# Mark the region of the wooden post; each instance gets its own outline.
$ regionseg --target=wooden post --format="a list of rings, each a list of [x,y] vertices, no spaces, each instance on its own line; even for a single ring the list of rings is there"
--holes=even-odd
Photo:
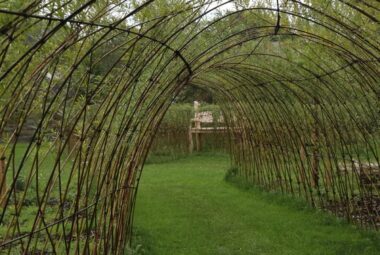
[[[200,112],[199,111],[200,103],[198,101],[194,101],[193,103],[195,115],[196,118],[196,113]]]
[[[200,103],[196,101],[194,101],[194,116],[195,132],[195,136],[196,150],[198,153],[201,149],[200,137],[201,123],[199,115],[199,111]]]
[[[189,153],[192,154],[193,152],[194,147],[193,142],[192,127],[192,125],[190,125],[188,133],[188,137]]]

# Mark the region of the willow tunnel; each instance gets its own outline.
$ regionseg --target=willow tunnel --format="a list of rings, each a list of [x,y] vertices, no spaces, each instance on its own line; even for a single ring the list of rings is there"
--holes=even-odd
[[[378,228],[380,215],[377,203],[380,199],[379,145],[380,141],[379,118],[380,75],[379,64],[379,2],[367,0],[212,1],[174,1],[164,0],[132,1],[13,0],[0,2],[0,109],[1,159],[0,163],[1,201],[1,251],[8,254],[47,251],[54,253],[122,254],[130,239],[134,204],[142,167],[157,129],[165,113],[181,90],[187,86],[197,86],[212,92],[223,112],[232,142],[231,157],[238,174],[254,184],[303,197],[316,207],[331,208],[336,214],[370,227]],[[28,125],[32,127],[31,139],[23,139],[22,134]],[[26,217],[34,218],[30,224],[21,224]]]

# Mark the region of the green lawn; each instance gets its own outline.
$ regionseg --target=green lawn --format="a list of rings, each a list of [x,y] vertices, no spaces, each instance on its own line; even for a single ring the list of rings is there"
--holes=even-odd
[[[228,158],[224,156],[215,156],[199,155],[166,163],[145,165],[138,193],[134,224],[136,237],[133,245],[139,247],[140,253],[162,255],[186,255],[197,254],[201,255],[218,254],[279,254],[283,255],[332,254],[380,254],[380,234],[362,230],[338,220],[334,217],[307,207],[304,203],[276,194],[268,194],[255,189],[245,189],[224,180],[225,171],[229,166]]]

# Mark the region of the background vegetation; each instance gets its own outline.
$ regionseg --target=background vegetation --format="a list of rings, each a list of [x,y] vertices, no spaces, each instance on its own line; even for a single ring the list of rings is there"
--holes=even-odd
[[[0,190],[1,253],[32,253],[123,254],[130,244],[134,206],[143,166],[160,125],[185,124],[184,117],[171,113],[162,121],[169,108],[192,102],[187,95],[197,95],[204,101],[219,107],[229,128],[229,148],[236,176],[264,189],[289,194],[307,201],[309,205],[330,210],[365,227],[378,228],[380,215],[379,124],[379,59],[380,53],[379,2],[368,0],[299,0],[225,1],[203,0],[185,1],[163,0],[101,0],[97,1],[47,0],[12,0],[0,2]],[[184,146],[175,144],[175,150],[163,145],[171,156],[174,150],[180,154]],[[27,128],[31,132],[28,140],[22,134]]]

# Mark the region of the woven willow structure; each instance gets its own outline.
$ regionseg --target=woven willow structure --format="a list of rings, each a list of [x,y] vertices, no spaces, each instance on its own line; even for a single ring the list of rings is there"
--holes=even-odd
[[[134,203],[143,164],[159,124],[178,93],[189,85],[201,87],[213,94],[222,109],[230,130],[232,159],[237,168],[236,173],[251,183],[305,198],[312,204],[367,226],[379,227],[379,143],[380,51],[379,2],[371,0],[336,0],[232,1],[171,1],[157,0],[135,1],[11,0],[0,2],[0,99],[1,171],[0,252],[6,254],[74,253],[79,254],[124,254],[130,241]],[[26,130],[32,130],[29,140],[22,137]]]

